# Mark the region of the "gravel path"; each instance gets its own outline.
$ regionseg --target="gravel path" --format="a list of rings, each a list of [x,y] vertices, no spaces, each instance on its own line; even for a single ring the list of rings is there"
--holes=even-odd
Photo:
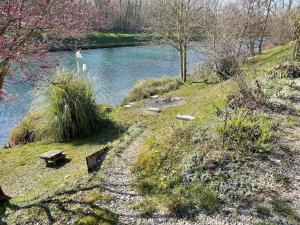
[[[102,172],[105,176],[103,185],[106,192],[113,196],[114,200],[107,204],[100,204],[99,207],[106,207],[119,216],[119,224],[130,225],[136,224],[143,225],[154,225],[158,224],[167,225],[227,225],[244,225],[253,224],[258,221],[258,220],[249,215],[241,215],[234,213],[228,215],[222,214],[218,214],[211,216],[205,214],[201,214],[193,221],[175,218],[158,214],[155,214],[150,217],[145,218],[141,217],[137,209],[133,207],[135,205],[143,199],[131,186],[132,180],[132,175],[130,170],[131,166],[138,154],[139,146],[147,135],[147,132],[144,132],[132,143],[120,153],[117,154],[112,151],[107,157],[106,162],[102,168]]]
[[[156,214],[148,218],[141,217],[138,211],[134,206],[143,199],[131,186],[132,180],[132,175],[130,169],[138,154],[139,146],[143,141],[147,135],[146,131],[121,152],[117,154],[112,151],[107,158],[108,163],[104,166],[102,171],[106,178],[105,177],[104,185],[106,192],[113,196],[114,200],[107,205],[98,205],[108,208],[119,216],[119,220],[120,224],[132,225],[133,224],[145,224],[184,225],[194,224],[205,225],[243,225],[254,224],[259,221],[257,218],[250,214],[241,215],[234,212],[226,214],[223,213],[211,216],[201,214],[193,221],[182,219],[171,218],[163,215]],[[300,153],[299,155],[300,143],[299,137],[300,131],[300,127],[296,127],[292,130],[290,130],[287,140],[294,153],[295,161],[296,163],[292,165],[287,165],[286,170],[293,179],[294,186],[293,191],[289,193],[287,197],[291,199],[296,210],[300,213]],[[300,91],[300,78],[295,81]],[[300,102],[296,102],[294,106],[298,109],[300,106]]]

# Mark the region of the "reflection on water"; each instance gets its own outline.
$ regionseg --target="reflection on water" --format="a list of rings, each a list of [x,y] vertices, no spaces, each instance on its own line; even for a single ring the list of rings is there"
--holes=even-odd
[[[81,52],[83,57],[80,61],[81,65],[86,63],[87,67],[86,77],[93,83],[96,97],[98,103],[109,104],[114,105],[120,103],[125,95],[136,82],[138,80],[153,77],[160,77],[164,75],[175,75],[179,74],[178,57],[177,51],[171,47],[165,46],[142,46],[140,47],[130,47],[103,49],[85,50]],[[34,87],[29,83],[24,82],[20,83],[8,80],[5,84],[5,89],[9,92],[15,95],[14,101],[0,102],[0,144],[4,144],[7,139],[10,131],[27,112],[35,99],[38,87]],[[61,67],[65,67],[76,70],[77,64],[74,52],[65,52],[63,53],[52,53],[55,54],[65,55]],[[191,71],[195,66],[203,61],[202,55],[195,52],[189,52],[188,57],[188,70]]]

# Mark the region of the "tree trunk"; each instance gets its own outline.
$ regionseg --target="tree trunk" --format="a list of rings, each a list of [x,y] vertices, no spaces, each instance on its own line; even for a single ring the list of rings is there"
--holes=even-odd
[[[250,40],[249,47],[251,56],[254,56],[255,54],[255,41],[254,40]]]
[[[267,11],[267,14],[264,22],[264,26],[262,32],[259,45],[259,54],[263,53],[262,52],[262,46],[264,41],[265,33],[267,26],[268,21],[269,19],[271,8],[271,6],[272,0],[269,0]]]
[[[300,40],[296,40],[295,43],[293,55],[293,59],[296,60],[298,57],[300,49],[300,42],[299,44]]]
[[[11,198],[9,196],[5,195],[0,185],[0,202],[5,202],[10,200]]]
[[[9,66],[10,61],[7,59],[3,61],[0,64],[0,91],[3,87],[4,83],[4,79],[7,73]]]
[[[184,58],[183,50],[181,47],[179,51],[180,57],[180,75],[183,82],[184,80],[184,62],[183,58]]]
[[[188,47],[184,46],[183,51],[183,76],[182,78],[184,83],[185,82],[187,81],[187,48]]]

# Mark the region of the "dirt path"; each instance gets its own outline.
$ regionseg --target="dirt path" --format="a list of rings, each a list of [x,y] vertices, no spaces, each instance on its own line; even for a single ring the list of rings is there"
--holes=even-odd
[[[212,217],[207,215],[201,214],[197,217],[196,222],[183,219],[172,218],[157,214],[148,218],[144,218],[140,216],[138,209],[134,208],[138,202],[142,201],[143,197],[139,196],[132,186],[132,175],[130,169],[138,154],[140,147],[140,145],[147,136],[147,132],[144,132],[133,142],[119,154],[112,152],[107,159],[107,163],[102,170],[102,173],[105,174],[104,185],[106,192],[113,196],[114,200],[107,205],[104,204],[99,206],[108,208],[119,216],[119,220],[120,224],[162,224],[169,225],[192,224],[207,225],[212,224],[216,225],[220,224],[253,224],[257,222],[257,218],[253,218],[251,215],[247,216],[243,215],[233,215],[227,216],[223,214],[219,214]],[[292,192],[288,193],[286,197],[291,200],[296,210],[300,213],[300,151],[300,127],[296,126],[288,132],[286,140],[293,152],[295,159],[294,163],[286,165],[284,169],[294,181],[293,183],[294,187]],[[300,108],[300,102],[296,102],[293,106],[297,109]],[[300,91],[300,79],[296,79],[296,83]]]
[[[293,127],[293,129],[288,130],[288,134],[287,142],[293,153],[294,161],[295,162],[294,167],[289,169],[288,172],[293,180],[294,186],[294,191],[290,193],[289,199],[292,199],[293,205],[296,210],[300,215],[300,120],[298,117],[297,121],[297,125]],[[300,111],[300,101],[297,97],[298,101],[294,102],[293,106],[299,113]],[[296,86],[297,91],[298,89],[298,96],[300,96],[300,78],[299,78],[295,80]]]

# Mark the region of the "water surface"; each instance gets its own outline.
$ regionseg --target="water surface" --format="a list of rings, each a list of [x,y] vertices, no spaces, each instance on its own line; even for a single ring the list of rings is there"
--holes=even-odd
[[[123,98],[138,80],[153,77],[161,77],[165,75],[172,76],[179,74],[178,53],[174,48],[166,46],[140,46],[136,47],[129,47],[102,49],[85,50],[81,52],[83,57],[80,61],[80,65],[87,64],[86,76],[92,83],[94,87],[97,103],[115,105],[121,103]],[[14,80],[8,80],[5,84],[5,89],[10,93],[14,93],[16,96],[13,101],[4,102],[0,102],[0,144],[3,145],[7,140],[11,130],[28,111],[37,97],[38,87],[33,86],[27,82],[17,82]],[[51,54],[65,55],[59,66],[75,70],[78,66],[74,52],[67,52],[57,53]],[[192,51],[188,53],[188,71],[190,72],[199,64],[203,61],[204,55]]]

